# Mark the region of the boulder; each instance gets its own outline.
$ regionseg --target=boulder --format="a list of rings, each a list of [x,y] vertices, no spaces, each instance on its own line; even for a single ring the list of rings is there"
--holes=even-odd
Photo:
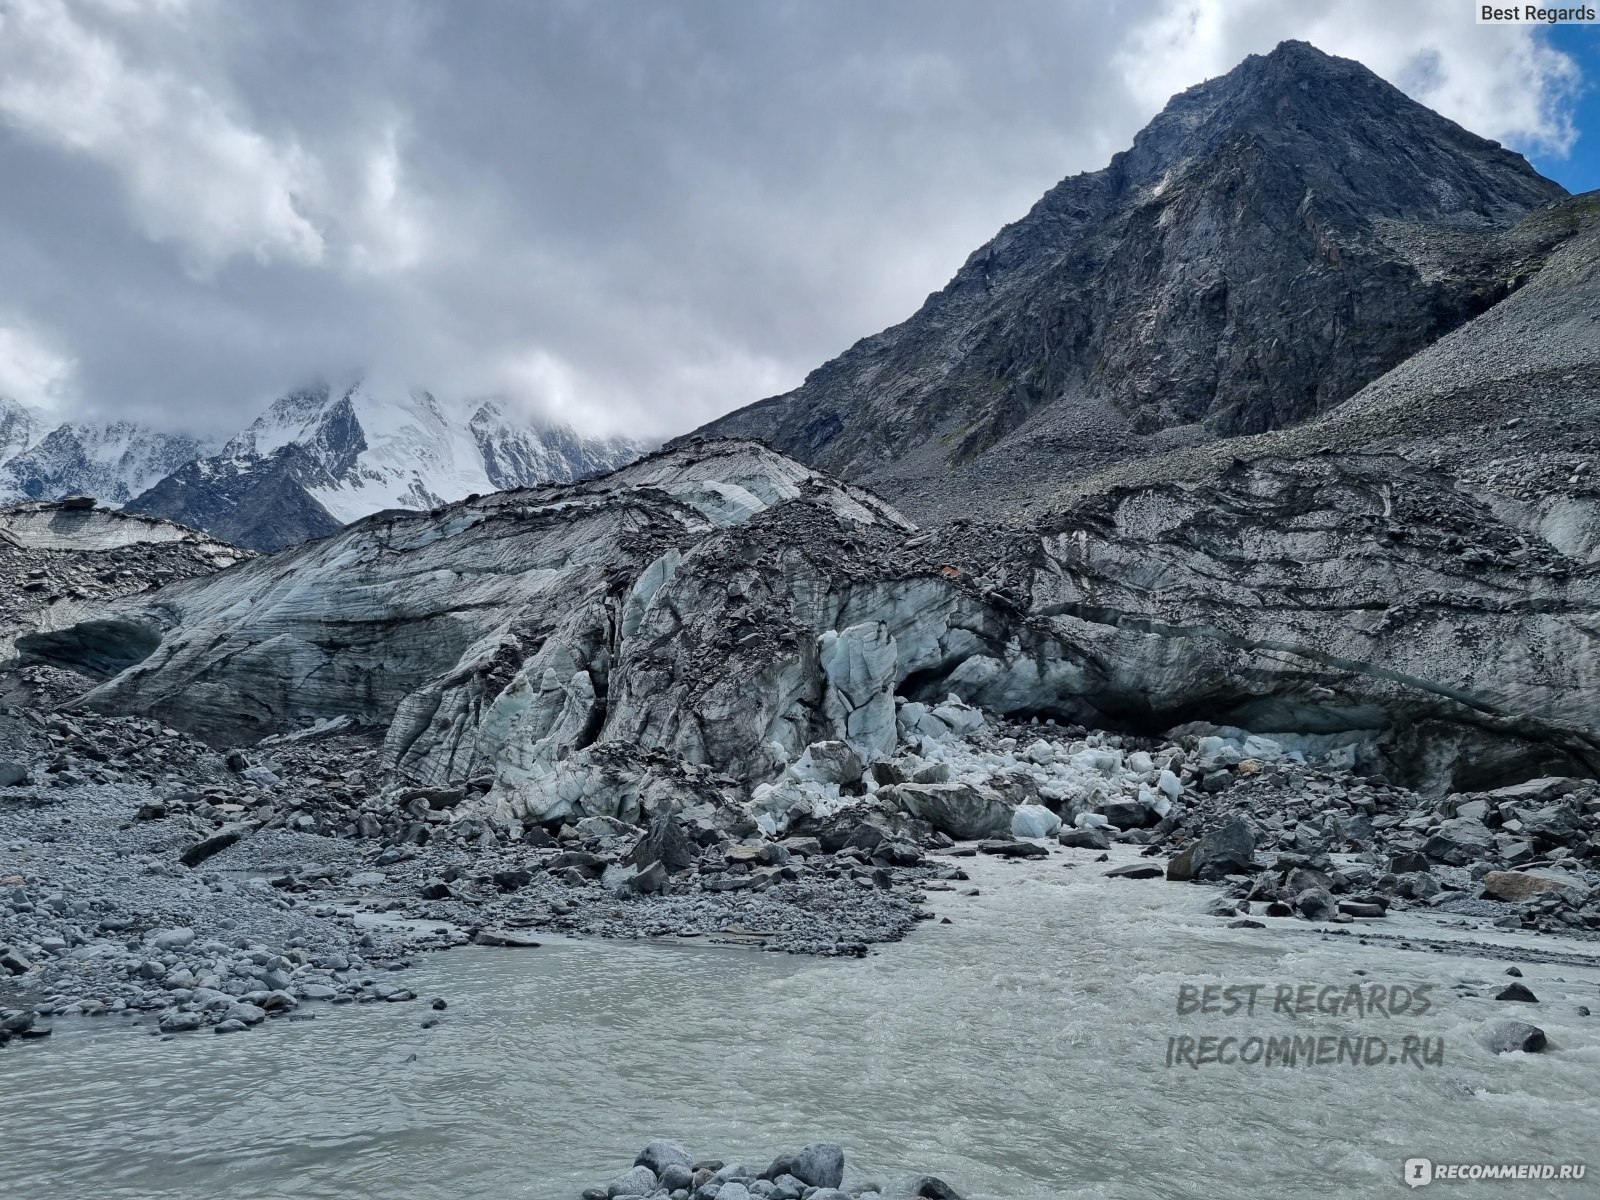
[[[1034,842],[1009,838],[1001,838],[981,841],[977,845],[978,851],[984,854],[1009,858],[1040,858],[1048,856],[1047,848]]]
[[[542,945],[536,938],[525,932],[499,928],[485,928],[477,931],[472,938],[473,945],[510,948],[538,948]]]
[[[0,946],[0,971],[13,975],[23,974],[32,969],[33,964],[19,952],[9,946]]]
[[[1536,844],[1545,847],[1567,844],[1583,837],[1585,831],[1582,823],[1574,810],[1566,804],[1556,803],[1525,814],[1521,817],[1522,835],[1532,837]]]
[[[1386,917],[1386,911],[1382,905],[1376,903],[1350,900],[1338,902],[1338,911],[1354,918],[1362,918],[1366,919]]]
[[[655,1194],[657,1187],[657,1174],[647,1166],[636,1165],[628,1171],[616,1177],[607,1184],[606,1193],[608,1197],[647,1197]]]
[[[580,838],[585,841],[617,837],[630,832],[633,827],[628,823],[611,816],[591,816],[579,819],[574,827]]]
[[[958,1193],[941,1179],[930,1175],[919,1175],[896,1182],[883,1194],[884,1200],[962,1200]]]
[[[1229,875],[1253,873],[1254,832],[1244,820],[1236,820],[1227,825],[1205,834],[1170,860],[1167,866],[1168,880],[1215,882]]]
[[[1523,805],[1543,805],[1577,790],[1581,783],[1580,779],[1558,776],[1546,776],[1481,793],[1482,798],[1497,806],[1504,804]]]
[[[821,1188],[838,1188],[842,1183],[844,1167],[844,1152],[840,1144],[829,1142],[816,1142],[808,1145],[795,1155],[788,1172],[811,1186]]]
[[[1106,818],[1109,823],[1120,830],[1136,829],[1143,828],[1152,815],[1150,810],[1135,800],[1117,800],[1098,805],[1095,811]]]
[[[827,785],[854,785],[861,780],[864,768],[861,757],[851,745],[843,741],[831,740],[812,743],[790,768],[790,772],[796,779]]]
[[[1388,858],[1388,869],[1390,873],[1397,875],[1413,874],[1429,870],[1429,862],[1421,853],[1413,851],[1394,853]]]
[[[977,839],[1010,833],[1014,810],[990,790],[965,783],[939,783],[935,784],[901,784],[879,791],[880,797],[887,793],[906,811],[929,822],[936,830],[959,840]]]
[[[1463,866],[1491,855],[1494,847],[1493,833],[1480,821],[1469,818],[1453,818],[1442,823],[1439,829],[1424,842],[1422,853],[1428,860],[1454,866]]]
[[[673,1163],[664,1166],[658,1175],[658,1185],[671,1193],[681,1190],[686,1191],[692,1187],[694,1174],[690,1167]]]
[[[245,823],[227,823],[190,846],[180,856],[180,860],[185,866],[194,867],[216,854],[240,841],[252,831],[252,827]]]
[[[653,894],[661,891],[667,886],[668,876],[666,869],[660,862],[652,862],[640,868],[631,880],[631,885],[635,891],[645,894]]]
[[[1145,861],[1120,866],[1104,872],[1105,877],[1113,878],[1142,879],[1161,877],[1164,873],[1161,866],[1153,862]]]
[[[1556,893],[1580,897],[1587,891],[1582,884],[1569,878],[1537,872],[1523,871],[1490,871],[1482,879],[1484,898],[1514,903],[1526,901],[1540,894]]]
[[[265,1010],[254,1004],[241,1002],[233,1005],[224,1013],[224,1020],[237,1021],[248,1026],[259,1024],[267,1018]]]
[[[646,1145],[636,1157],[634,1165],[647,1167],[658,1176],[662,1175],[668,1166],[675,1165],[692,1170],[694,1160],[689,1151],[678,1141],[667,1139],[655,1139]]]
[[[1514,1052],[1536,1053],[1545,1049],[1547,1042],[1545,1032],[1537,1026],[1524,1022],[1512,1020],[1498,1020],[1487,1023],[1478,1030],[1477,1038],[1485,1048],[1496,1054]]]
[[[0,761],[0,787],[20,786],[29,782],[29,772],[23,764],[9,761]]]
[[[1302,916],[1309,920],[1318,921],[1329,919],[1337,911],[1331,894],[1324,888],[1310,888],[1296,895],[1295,906]]]
[[[1103,851],[1109,849],[1111,843],[1109,837],[1102,828],[1076,828],[1064,831],[1058,837],[1059,844],[1068,847]]]

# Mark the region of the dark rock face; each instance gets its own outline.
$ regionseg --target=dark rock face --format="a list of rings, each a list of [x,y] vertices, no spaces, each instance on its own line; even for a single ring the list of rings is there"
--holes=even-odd
[[[1541,246],[1503,236],[1521,217],[1565,194],[1519,157],[1423,108],[1358,64],[1290,42],[1178,97],[1105,170],[1066,179],[983,248],[907,322],[861,342],[811,374],[801,388],[723,417],[702,432],[762,438],[795,457],[874,486],[919,519],[935,512],[969,511],[974,498],[998,508],[1042,477],[1074,475],[1166,445],[1277,428],[1327,411],[1393,366],[1495,303],[1541,257]],[[968,487],[939,490],[951,464]]]
[[[291,444],[260,460],[221,457],[191,461],[130,501],[124,511],[160,516],[202,530],[239,546],[268,553],[336,532],[342,525],[306,489],[317,467],[301,447]]]

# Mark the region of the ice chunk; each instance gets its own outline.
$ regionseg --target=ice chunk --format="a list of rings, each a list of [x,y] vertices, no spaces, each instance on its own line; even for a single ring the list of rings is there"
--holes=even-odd
[[[1012,816],[1011,831],[1014,837],[1044,838],[1052,836],[1060,829],[1061,821],[1051,810],[1040,805],[1022,804],[1017,807]]]

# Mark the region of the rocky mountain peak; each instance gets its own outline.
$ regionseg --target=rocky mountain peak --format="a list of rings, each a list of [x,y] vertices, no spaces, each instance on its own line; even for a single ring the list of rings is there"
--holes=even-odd
[[[1105,169],[1067,178],[982,248],[910,320],[863,341],[812,373],[798,390],[756,404],[706,426],[707,433],[760,437],[800,459],[872,485],[924,519],[972,507],[1007,510],[1044,480],[1058,481],[1173,446],[1280,428],[1329,411],[1382,373],[1497,302],[1541,263],[1545,247],[1507,236],[1515,222],[1566,194],[1516,155],[1432,112],[1361,65],[1288,41],[1178,95]]]

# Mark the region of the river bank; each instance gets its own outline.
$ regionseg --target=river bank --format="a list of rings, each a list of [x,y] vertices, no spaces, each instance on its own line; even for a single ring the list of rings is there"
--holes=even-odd
[[[1493,1000],[1506,960],[1468,947],[1462,957],[1328,936],[1299,921],[1241,930],[1202,913],[1209,888],[1103,876],[1108,867],[1141,860],[1120,847],[1101,865],[1090,852],[1061,849],[1042,861],[963,860],[978,894],[930,893],[935,919],[867,960],[826,960],[705,948],[555,939],[524,955],[475,946],[421,960],[405,974],[409,987],[450,1001],[441,1023],[424,1031],[418,1006],[313,1007],[317,1018],[245,1037],[129,1038],[104,1020],[62,1019],[48,1053],[10,1053],[1,1114],[11,1195],[36,1200],[72,1195],[190,1198],[351,1195],[569,1197],[611,1175],[654,1135],[761,1162],[820,1137],[841,1142],[856,1178],[889,1178],[912,1167],[939,1175],[970,1200],[1040,1200],[1054,1196],[1212,1198],[1222,1178],[1233,1193],[1284,1197],[1367,1197],[1396,1186],[1401,1160],[1413,1156],[1566,1161],[1587,1145],[1599,1114],[1600,1024],[1575,1010],[1600,998],[1600,967],[1523,964],[1537,1007]],[[1303,1033],[1443,1038],[1443,1066],[1166,1067],[1167,1039],[1175,1035]],[[1391,1018],[1178,1015],[1181,984],[1433,984],[1432,1012]],[[1481,1023],[1534,1009],[1551,1042],[1544,1054],[1491,1054],[1475,1040]],[[1390,933],[1459,937],[1440,917],[1397,915]],[[1585,946],[1549,936],[1542,945],[1581,955]],[[1473,939],[1527,938],[1486,928]]]

